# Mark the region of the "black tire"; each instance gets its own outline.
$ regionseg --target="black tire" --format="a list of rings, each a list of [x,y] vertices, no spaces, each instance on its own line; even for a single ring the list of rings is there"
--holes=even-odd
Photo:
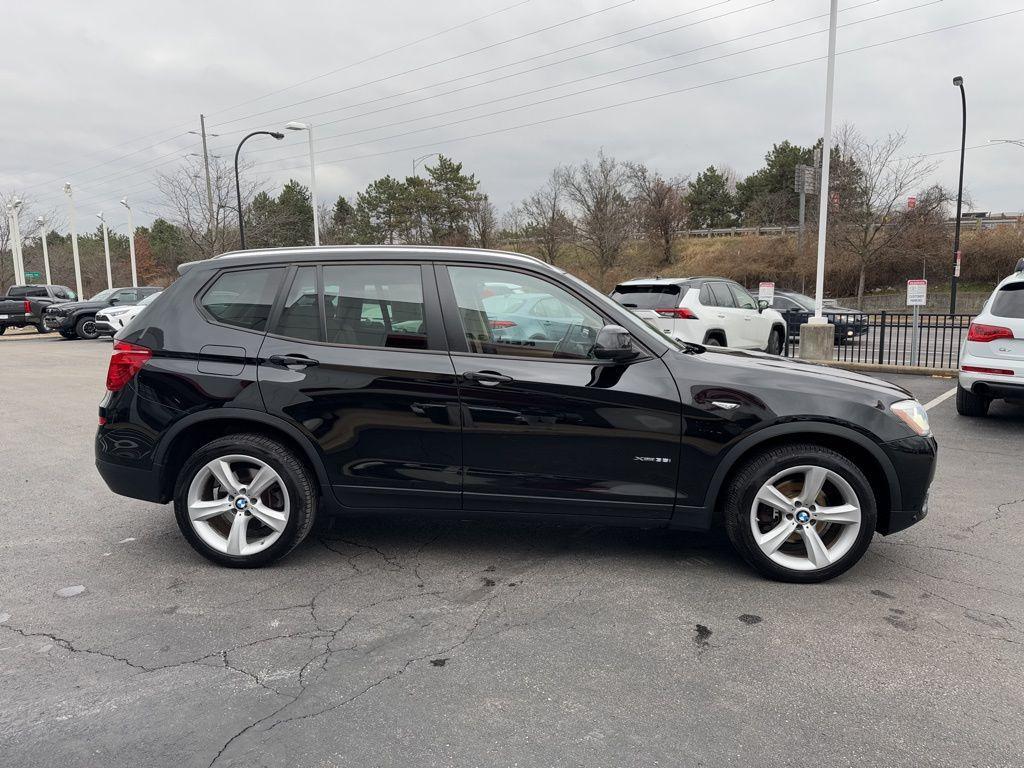
[[[59,335],[63,338],[67,340],[74,340],[76,337],[74,333],[70,331],[66,331],[62,329],[58,331]]]
[[[977,394],[964,388],[958,384],[956,396],[956,408],[959,415],[970,417],[983,417],[987,415],[991,401],[991,399]]]
[[[283,557],[302,542],[311,530],[316,516],[318,500],[317,486],[311,471],[289,448],[270,438],[257,434],[242,433],[228,435],[210,442],[195,451],[179,472],[176,482],[174,496],[175,515],[180,530],[188,542],[199,554],[221,565],[238,568],[252,568],[265,566]],[[216,457],[239,454],[260,459],[276,471],[283,481],[290,497],[290,510],[288,522],[280,537],[265,549],[255,554],[244,556],[233,556],[215,550],[200,538],[189,519],[187,495],[190,484],[202,467]]]
[[[854,462],[833,450],[814,444],[794,444],[769,449],[752,457],[743,464],[726,486],[723,508],[723,522],[730,541],[740,556],[760,573],[774,580],[795,583],[815,583],[832,579],[852,567],[863,555],[869,545],[876,527],[877,507],[874,492],[866,476]],[[751,509],[757,492],[773,475],[787,468],[803,465],[821,466],[839,474],[853,489],[861,508],[861,526],[856,539],[848,551],[831,565],[819,569],[803,571],[785,567],[770,559],[756,543],[751,527]]]
[[[7,326],[0,326],[0,335],[2,335],[6,332],[7,328]]]
[[[38,334],[45,334],[51,332],[41,323],[34,326]]]
[[[704,346],[715,347],[720,347],[724,346],[721,340],[716,336],[708,336],[704,341]]]
[[[76,324],[75,329],[75,335],[77,338],[89,340],[98,338],[98,332],[96,328],[96,321],[94,316],[87,316],[79,319]]]
[[[772,355],[781,355],[783,350],[784,341],[783,340],[782,331],[777,328],[773,328],[770,334],[766,349],[766,353]]]

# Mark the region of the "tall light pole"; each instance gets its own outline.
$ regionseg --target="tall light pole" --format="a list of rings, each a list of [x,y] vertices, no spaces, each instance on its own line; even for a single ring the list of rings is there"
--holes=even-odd
[[[11,252],[14,273],[13,278],[14,284],[23,284],[21,277],[21,269],[18,245],[16,234],[17,228],[17,214],[13,205],[7,204],[7,211],[9,226],[9,244]]]
[[[101,223],[103,237],[105,257],[106,271],[108,289],[113,287],[112,280],[111,262],[109,245],[108,230],[102,210],[97,215]]]
[[[48,285],[52,284],[50,264],[48,254],[47,234],[46,220],[41,216],[37,218],[38,225],[39,223],[42,246],[46,284]]]
[[[959,88],[962,102],[962,132],[957,203],[953,255],[953,272],[951,280],[950,305],[950,315],[956,314],[957,288],[961,262],[960,243],[964,169],[966,141],[966,128],[967,114],[966,99],[962,76],[955,76],[953,80],[953,85]]]
[[[418,165],[425,160],[435,156],[438,156],[442,153],[436,152],[431,152],[418,157],[414,158],[412,164],[412,176],[415,177],[416,175],[416,170]]]
[[[833,100],[834,88],[838,0],[831,0],[826,83],[825,114],[823,137],[821,175],[819,201],[819,214],[815,306],[815,313],[809,322],[816,324],[823,324],[827,322],[823,314],[825,253],[829,199],[829,182],[832,135]]]
[[[320,246],[318,201],[317,197],[315,167],[313,135],[313,127],[311,123],[290,122],[285,125],[286,130],[299,131],[306,131],[308,135],[308,141],[310,164],[310,185],[312,206],[313,210],[314,246]]]
[[[277,140],[283,139],[283,133],[266,131],[254,131],[245,136],[239,143],[236,149],[234,160],[234,167],[236,179],[236,189],[239,223],[240,249],[245,250],[244,221],[244,214],[240,189],[239,156],[242,147],[248,139],[258,135],[268,135]]]
[[[134,240],[135,230],[133,220],[133,213],[127,198],[123,198],[119,203],[126,208],[128,213],[129,246],[132,282],[133,288],[138,286],[136,262],[136,254]]]
[[[20,199],[15,198],[11,203],[12,217],[12,238],[16,246],[17,260],[17,278],[20,284],[26,284],[23,244],[20,228],[20,213],[23,203]]]
[[[69,225],[72,242],[73,259],[76,285],[76,295],[79,300],[84,299],[83,292],[80,261],[75,216],[75,211],[72,186],[70,182],[66,182],[63,189],[68,198],[69,210]]]

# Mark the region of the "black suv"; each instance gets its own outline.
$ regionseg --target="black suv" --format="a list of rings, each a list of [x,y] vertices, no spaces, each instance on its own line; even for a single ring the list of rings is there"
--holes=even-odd
[[[181,266],[181,277],[121,334],[112,355],[95,444],[98,470],[114,492],[158,503],[173,501],[180,530],[197,551],[220,564],[246,567],[270,563],[303,541],[317,514],[381,512],[501,515],[699,530],[723,525],[740,554],[766,576],[798,582],[821,581],[843,572],[861,558],[875,530],[888,535],[924,518],[937,449],[923,409],[905,390],[873,378],[759,354],[673,342],[597,291],[560,269],[523,255],[469,249],[358,246],[248,251]]]
[[[161,291],[161,287],[149,286],[134,287],[109,288],[96,294],[88,300],[81,300],[49,305],[43,315],[43,325],[48,330],[55,330],[66,339],[96,339],[100,334],[96,319],[96,312],[114,306],[126,306],[135,305],[148,296]]]

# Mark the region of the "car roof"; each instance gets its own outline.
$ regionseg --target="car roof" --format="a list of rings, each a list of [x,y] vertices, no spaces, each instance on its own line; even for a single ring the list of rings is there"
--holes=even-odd
[[[496,265],[517,265],[542,266],[560,273],[564,271],[535,257],[513,252],[464,247],[417,245],[366,245],[336,246],[332,245],[257,249],[228,252],[206,260],[184,263],[177,268],[181,274],[193,268],[219,268],[227,266],[274,264],[280,262],[318,262],[326,260],[392,259],[399,260],[486,262]]]
[[[667,278],[656,277],[654,278],[639,278],[617,283],[617,286],[662,285],[679,285],[689,283],[699,284],[708,281],[718,281],[734,283],[737,282],[729,278],[710,276],[695,276],[693,277]]]

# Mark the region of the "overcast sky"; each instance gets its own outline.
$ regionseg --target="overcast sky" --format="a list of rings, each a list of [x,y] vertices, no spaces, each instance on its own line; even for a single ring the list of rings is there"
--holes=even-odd
[[[350,196],[381,175],[407,176],[417,155],[439,150],[463,162],[502,210],[541,184],[554,166],[593,157],[600,148],[619,159],[644,162],[668,175],[693,175],[710,164],[729,167],[741,176],[757,169],[771,144],[786,139],[808,145],[822,134],[825,63],[811,60],[826,53],[828,0],[441,0],[178,2],[158,3],[51,1],[7,5],[1,73],[3,94],[0,190],[18,192],[44,209],[64,210],[63,180],[73,181],[80,215],[104,209],[114,227],[123,228],[122,196],[132,199],[140,225],[161,211],[155,173],[170,170],[190,152],[199,152],[199,112],[207,114],[211,151],[230,161],[239,138],[248,130],[279,127],[289,120],[310,120],[316,127],[320,198]],[[964,74],[969,105],[968,146],[984,145],[967,153],[966,186],[977,210],[1018,211],[1024,206],[1020,177],[1024,146],[986,146],[988,138],[1024,138],[1022,95],[1024,12],[839,56],[837,68],[836,121],[853,123],[868,137],[906,131],[909,153],[937,153],[935,181],[955,188],[960,132],[960,101],[951,77]],[[839,52],[1024,8],[1024,0],[841,0]],[[270,192],[292,177],[308,184],[305,134],[289,132],[283,141],[253,138],[242,151]]]

